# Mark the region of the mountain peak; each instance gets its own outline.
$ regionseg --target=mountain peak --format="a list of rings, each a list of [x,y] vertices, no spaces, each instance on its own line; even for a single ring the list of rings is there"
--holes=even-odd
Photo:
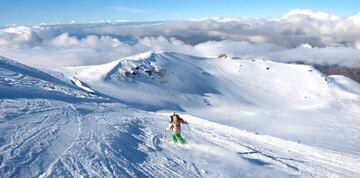
[[[161,52],[152,51],[148,51],[143,53],[142,53],[127,57],[120,59],[123,60],[134,60],[145,59],[149,59],[151,58],[158,53],[159,53]]]
[[[159,56],[172,55],[181,54],[179,53],[167,51],[163,51],[159,50],[161,51],[149,51],[141,53],[131,56],[120,59],[121,60],[153,60],[155,56]]]

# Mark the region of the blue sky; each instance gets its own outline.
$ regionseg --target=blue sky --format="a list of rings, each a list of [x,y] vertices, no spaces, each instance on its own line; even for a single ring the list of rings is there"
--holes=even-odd
[[[43,23],[67,23],[73,20],[80,23],[108,20],[114,21],[117,20],[143,21],[170,19],[183,19],[220,16],[225,17],[238,17],[242,16],[249,17],[276,17],[281,15],[292,9],[299,8],[303,8],[334,13],[343,16],[348,16],[357,14],[360,10],[360,0],[262,0],[200,0],[106,0],[0,0],[0,25],[15,24],[21,24],[26,25]]]

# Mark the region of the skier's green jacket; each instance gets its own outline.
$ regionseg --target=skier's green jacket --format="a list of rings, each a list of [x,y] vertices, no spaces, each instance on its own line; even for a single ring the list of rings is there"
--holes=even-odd
[[[171,119],[171,120],[167,128],[166,129],[167,131],[170,130],[172,131],[172,138],[174,143],[178,143],[177,142],[181,143],[181,144],[185,142],[180,133],[181,131],[181,124],[188,124],[188,122],[187,122],[181,118],[177,114],[173,112],[170,117]]]

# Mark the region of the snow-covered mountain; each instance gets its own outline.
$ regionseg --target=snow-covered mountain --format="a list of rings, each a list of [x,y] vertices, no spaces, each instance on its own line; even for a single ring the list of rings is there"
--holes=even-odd
[[[360,110],[359,85],[355,83],[349,83],[350,79],[333,76],[327,77],[312,67],[305,65],[286,64],[263,60],[231,60],[190,56],[171,52],[148,52],[138,55],[118,60],[104,65],[84,67],[66,68],[65,75],[71,78],[76,78],[87,84],[93,89],[106,93],[120,100],[127,105],[150,111],[167,110],[178,110],[219,123],[258,133],[267,134],[282,138],[331,149],[338,151],[350,152],[360,154],[357,141],[359,126],[357,118]],[[336,129],[340,125],[352,125],[354,129]]]
[[[360,85],[345,77],[339,76],[325,76],[310,66],[278,63],[264,60],[236,60],[198,57],[169,52],[149,52],[121,59],[103,65],[65,68],[56,72],[42,71],[19,64],[5,58],[0,58],[0,177],[275,177],[360,177],[360,153],[359,149],[360,123],[358,116],[360,112]],[[168,113],[175,110],[191,124],[182,130],[188,144],[181,146],[173,145],[166,142],[168,134],[163,131],[168,121]]]

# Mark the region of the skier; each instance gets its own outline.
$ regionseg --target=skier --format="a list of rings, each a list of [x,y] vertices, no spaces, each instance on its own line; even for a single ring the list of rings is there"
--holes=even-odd
[[[172,131],[172,139],[174,143],[180,142],[178,143],[183,144],[185,142],[180,133],[181,131],[181,124],[187,124],[189,123],[184,120],[178,115],[174,112],[172,112],[170,116],[171,119],[169,124],[167,128],[164,130],[168,131]]]

